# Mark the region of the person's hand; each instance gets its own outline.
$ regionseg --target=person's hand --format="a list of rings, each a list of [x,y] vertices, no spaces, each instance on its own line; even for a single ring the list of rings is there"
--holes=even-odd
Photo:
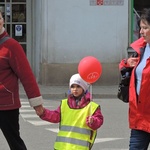
[[[134,67],[137,63],[138,62],[138,58],[133,57],[129,57],[131,58],[128,58],[127,63],[128,63],[130,67]]]
[[[92,116],[87,117],[87,121],[86,119],[87,124],[91,124],[90,125],[93,123],[93,119]]]
[[[44,111],[44,109],[43,105],[38,105],[40,106],[35,106],[34,108],[36,112],[37,115],[39,116],[43,115]]]

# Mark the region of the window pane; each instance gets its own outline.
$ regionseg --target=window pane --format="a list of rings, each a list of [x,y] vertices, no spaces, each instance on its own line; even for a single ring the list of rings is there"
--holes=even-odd
[[[10,36],[10,24],[7,24],[6,30]]]
[[[12,2],[26,2],[26,0],[12,0]]]
[[[24,4],[13,4],[12,7],[12,22],[26,22],[26,5]]]
[[[6,17],[5,21],[8,22],[12,21],[10,20],[11,16],[10,18],[11,14],[11,7],[10,3],[7,3],[6,6]]]
[[[3,17],[5,21],[6,22],[10,22],[11,9],[10,4],[6,4],[6,11],[5,9],[5,5],[0,4],[0,10],[2,11]]]
[[[23,48],[26,55],[26,44],[21,44],[21,45]]]
[[[20,25],[15,24],[15,26],[13,23],[12,28],[12,37],[18,41],[19,42],[26,42],[26,25],[24,24],[18,24]]]
[[[5,6],[6,5],[1,4],[0,5],[0,10],[2,11],[3,15],[4,18]]]

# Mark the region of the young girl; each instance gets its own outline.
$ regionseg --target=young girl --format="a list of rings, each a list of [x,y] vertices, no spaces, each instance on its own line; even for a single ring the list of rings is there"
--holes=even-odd
[[[96,133],[98,128],[103,124],[103,116],[100,109],[100,106],[94,102],[91,101],[90,97],[91,97],[89,92],[87,91],[89,86],[80,76],[79,74],[76,74],[71,77],[69,85],[70,90],[70,94],[68,95],[68,99],[65,99],[61,101],[61,105],[55,110],[54,111],[44,108],[42,116],[40,116],[41,119],[54,123],[60,123],[60,126],[58,134],[54,145],[54,149],[57,150],[89,150],[91,149],[96,137]]]

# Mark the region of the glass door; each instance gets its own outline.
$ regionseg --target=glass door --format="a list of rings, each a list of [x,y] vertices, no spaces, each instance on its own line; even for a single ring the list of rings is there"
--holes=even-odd
[[[22,46],[26,54],[27,52],[27,36],[26,32],[27,28],[27,20],[26,16],[27,12],[26,0],[1,0],[0,3],[0,9],[3,13],[3,16],[5,20],[5,28],[6,30],[12,38],[16,39]]]

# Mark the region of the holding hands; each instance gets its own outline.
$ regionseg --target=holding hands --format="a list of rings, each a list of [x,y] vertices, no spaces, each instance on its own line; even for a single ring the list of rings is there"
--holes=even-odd
[[[39,116],[43,115],[44,111],[44,109],[43,105],[38,105],[40,106],[35,106],[34,108],[36,112],[37,115]]]

